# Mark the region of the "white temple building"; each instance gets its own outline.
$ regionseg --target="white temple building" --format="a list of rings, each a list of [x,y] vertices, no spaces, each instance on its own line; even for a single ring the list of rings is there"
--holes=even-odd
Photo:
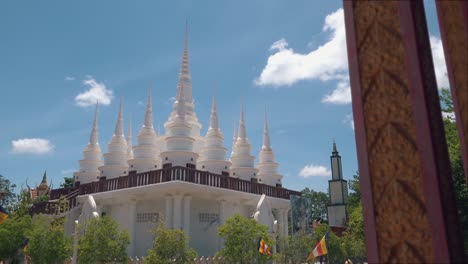
[[[193,100],[187,37],[186,31],[185,41],[175,100],[172,111],[164,125],[164,133],[156,133],[153,123],[151,89],[149,90],[144,120],[133,144],[131,125],[125,138],[124,131],[124,106],[121,98],[114,132],[107,146],[107,152],[103,154],[99,145],[98,134],[98,107],[95,113],[89,142],[83,152],[83,159],[79,161],[79,171],[74,173],[75,188],[52,190],[51,199],[56,199],[63,194],[72,201],[72,209],[68,212],[65,230],[68,235],[73,235],[75,222],[83,212],[83,205],[92,195],[99,215],[108,215],[118,222],[120,227],[128,230],[131,242],[127,252],[131,256],[144,256],[153,245],[154,235],[151,231],[159,223],[163,221],[168,227],[181,229],[190,237],[189,246],[194,248],[200,256],[211,256],[221,249],[223,243],[217,234],[217,228],[229,217],[237,213],[247,217],[252,217],[263,194],[273,215],[277,222],[275,233],[281,236],[288,235],[288,212],[290,208],[289,196],[299,193],[282,188],[282,175],[278,173],[278,168],[270,138],[267,118],[265,113],[263,144],[260,150],[251,149],[244,119],[244,110],[241,106],[238,126],[232,144],[232,151],[228,159],[225,139],[219,125],[216,100],[214,94],[211,110],[211,114],[206,134],[201,134],[202,126],[197,117]],[[259,151],[258,163],[252,153]]]

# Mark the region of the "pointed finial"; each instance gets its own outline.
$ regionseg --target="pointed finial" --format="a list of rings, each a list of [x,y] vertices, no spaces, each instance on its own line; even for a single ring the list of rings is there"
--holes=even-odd
[[[132,118],[130,114],[128,127],[127,140],[127,144],[131,145],[132,139]]]
[[[46,171],[45,169],[43,176],[41,183],[41,184],[45,183],[46,185],[47,181],[47,176]]]
[[[188,47],[188,24],[186,21],[186,25],[184,41],[184,47],[181,66],[179,74],[179,78],[177,88],[176,100],[181,101],[186,101],[191,103],[193,101],[192,94],[191,78],[189,66]],[[180,93],[183,89],[184,93]]]
[[[333,153],[338,153],[335,140],[333,137]]]
[[[210,120],[210,128],[213,129],[219,129],[219,125],[217,113],[216,96],[215,91],[216,87],[214,82],[214,93],[213,97],[212,108]]]
[[[239,129],[238,133],[239,133],[238,137],[243,139],[247,138],[246,127],[245,128],[244,115],[244,110],[243,103],[241,103],[241,109],[239,125]]]
[[[93,125],[89,141],[89,144],[94,145],[98,144],[98,102],[96,102],[95,116],[94,117]]]
[[[184,43],[186,49],[188,46],[188,19],[186,19],[185,26],[185,36]]]
[[[271,149],[271,145],[270,141],[269,132],[267,116],[266,107],[265,108],[264,126],[263,144],[262,149],[269,150]]]
[[[144,124],[143,126],[149,128],[153,128],[153,121],[152,110],[152,106],[151,87],[151,82],[149,85],[148,91],[148,95],[146,111],[145,115]]]
[[[119,110],[117,123],[115,128],[114,135],[119,136],[123,136],[123,111],[122,96],[120,99],[120,108]]]

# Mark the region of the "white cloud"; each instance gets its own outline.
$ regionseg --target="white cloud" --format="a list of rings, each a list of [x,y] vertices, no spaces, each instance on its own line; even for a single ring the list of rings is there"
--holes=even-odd
[[[272,44],[270,49],[276,52],[268,58],[267,64],[259,76],[255,81],[256,84],[262,86],[270,85],[275,86],[289,86],[302,80],[338,81],[338,84],[334,91],[324,97],[322,101],[327,103],[346,104],[351,102],[347,69],[348,69],[343,9],[340,9],[328,15],[325,19],[323,31],[329,34],[329,38],[327,42],[306,54],[296,53],[292,48],[288,48],[288,43],[284,38]]]
[[[438,38],[432,35],[430,37],[430,41],[433,59],[433,62],[436,76],[437,84],[439,88],[447,88],[449,87],[449,83],[447,73],[446,63],[445,60],[443,47],[441,39]]]
[[[299,176],[306,178],[313,177],[322,177],[331,176],[331,171],[325,167],[320,165],[317,165],[311,164],[304,167],[303,167],[299,173]]]
[[[351,103],[351,97],[348,68],[344,19],[344,13],[342,8],[326,16],[323,28],[323,31],[329,34],[328,41],[306,54],[296,53],[293,49],[288,47],[288,43],[286,39],[281,39],[272,44],[270,48],[274,53],[270,55],[265,66],[260,75],[255,81],[255,84],[261,86],[290,86],[298,81],[307,80],[318,80],[324,82],[328,82],[332,81],[337,82],[335,89],[322,97],[322,102],[336,104],[346,104]],[[430,40],[434,64],[438,87],[448,87],[449,85],[442,44],[441,40],[434,36],[430,36]]]
[[[343,123],[344,123],[350,126],[350,129],[351,127],[354,131],[354,123],[353,114],[348,114],[343,121]]]
[[[326,95],[322,98],[322,102],[328,103],[339,104],[347,104],[351,103],[351,91],[350,87],[349,80],[348,78],[343,78],[338,82],[337,87],[337,88],[330,93]]]
[[[26,138],[22,139],[14,140],[11,141],[12,145],[12,151],[13,153],[24,154],[44,154],[49,153],[53,150],[53,146],[50,141],[46,139],[36,138]]]
[[[90,76],[86,76],[89,77],[83,81],[83,84],[89,88],[89,89],[79,94],[75,97],[75,101],[78,106],[83,107],[94,106],[98,101],[100,105],[109,105],[113,98],[113,91],[107,88],[104,83],[100,83]]]
[[[71,81],[75,80],[75,77],[71,76],[67,76],[66,78],[65,76],[65,81]]]

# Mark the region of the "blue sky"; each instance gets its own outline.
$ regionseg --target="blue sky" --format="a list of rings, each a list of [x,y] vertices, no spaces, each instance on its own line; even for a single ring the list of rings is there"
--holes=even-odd
[[[307,187],[325,192],[328,186],[332,141],[335,137],[343,162],[344,178],[349,179],[358,170],[349,87],[341,1],[303,1],[202,1],[120,1],[3,1],[0,5],[0,31],[2,35],[0,45],[0,118],[2,125],[0,132],[0,173],[18,185],[23,184],[27,177],[30,184],[38,183],[45,169],[56,187],[77,168],[90,134],[94,108],[87,104],[98,96],[103,105],[100,108],[99,141],[104,152],[112,134],[118,110],[118,98],[123,97],[125,123],[132,117],[134,135],[138,132],[143,120],[148,84],[152,83],[154,122],[164,124],[171,110],[182,53],[185,21],[189,24],[189,52],[196,112],[205,132],[208,123],[214,82],[216,81],[220,125],[225,137],[225,144],[230,150],[234,125],[238,119],[241,99],[245,105],[247,131],[255,156],[261,148],[264,107],[268,109],[271,139],[285,187],[297,190]],[[434,4],[425,1],[439,82],[444,82],[443,54],[438,36]]]

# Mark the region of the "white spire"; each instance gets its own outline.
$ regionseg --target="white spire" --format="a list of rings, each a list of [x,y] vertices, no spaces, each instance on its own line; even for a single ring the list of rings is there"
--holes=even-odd
[[[238,127],[236,122],[234,122],[234,127],[233,138],[232,143],[231,156],[234,155],[234,151],[236,140],[237,142],[238,134]]]
[[[231,172],[231,176],[237,177],[244,180],[249,180],[252,178],[256,178],[256,174],[257,170],[254,166],[255,157],[251,155],[251,146],[248,140],[246,130],[244,118],[244,113],[243,106],[241,106],[241,112],[240,116],[238,136],[233,147],[233,151],[231,155],[230,160],[232,164],[230,172]]]
[[[180,118],[178,120],[185,119],[185,105],[182,100],[184,99],[176,99],[176,117]],[[184,94],[184,89],[180,89],[182,90],[179,90],[179,95],[177,95],[181,98],[184,98],[185,92]]]
[[[246,127],[245,128],[244,113],[243,104],[241,104],[241,108],[240,117],[239,125],[238,138],[242,139],[246,139],[247,138]]]
[[[128,159],[128,164],[132,170],[136,170],[138,173],[152,170],[159,169],[160,165],[160,160],[159,156],[160,150],[158,146],[157,139],[153,124],[152,107],[151,83],[148,92],[147,105],[143,123],[141,128],[137,136],[137,145],[132,147],[133,153],[133,157]]]
[[[230,167],[231,163],[226,160],[226,152],[227,150],[224,146],[224,137],[219,126],[217,112],[216,101],[216,97],[214,92],[213,98],[213,102],[211,114],[210,119],[210,125],[205,137],[204,145],[200,152],[201,154],[197,164],[198,170],[206,170],[215,173],[221,174],[224,172],[229,172],[228,168]]]
[[[89,141],[89,144],[94,145],[98,144],[98,102],[96,102],[96,106],[94,120],[92,130]]]
[[[127,156],[128,160],[133,159],[132,139],[132,124],[131,119],[130,117],[129,122],[127,137]]]
[[[108,179],[117,177],[128,174],[127,155],[127,144],[126,139],[123,132],[123,110],[122,97],[120,103],[120,107],[118,115],[117,122],[115,127],[114,134],[111,139],[107,146],[107,153],[104,154],[104,165],[98,169],[102,172],[102,176],[106,176]]]
[[[147,128],[153,128],[153,124],[152,107],[152,103],[151,90],[151,86],[150,86],[148,91],[148,95],[146,111],[145,115],[144,122],[143,126]]]
[[[214,92],[212,106],[210,121],[210,125],[209,129],[214,129],[218,130],[219,129],[219,125],[217,112],[216,97],[215,89],[214,87]]]
[[[123,136],[123,112],[122,97],[120,100],[120,109],[118,115],[118,117],[116,125],[114,132],[114,135],[119,136]]]
[[[271,144],[269,134],[268,123],[266,111],[265,111],[264,128],[263,140],[263,144],[262,149],[267,150],[271,150]]]
[[[94,181],[100,176],[100,172],[98,168],[103,165],[102,157],[102,153],[98,141],[98,105],[96,102],[96,108],[94,118],[93,126],[91,132],[89,141],[86,147],[83,152],[83,159],[79,161],[79,170],[74,173],[75,182],[79,182],[82,184]]]
[[[188,27],[186,22],[185,38],[184,43],[184,49],[183,53],[181,66],[179,74],[179,78],[177,88],[177,95],[176,100],[181,101],[185,101],[190,103],[193,101],[192,97],[192,93],[191,76],[189,66],[188,43]]]
[[[279,165],[275,160],[275,156],[273,150],[271,146],[266,109],[265,111],[264,129],[263,140],[263,145],[260,151],[259,156],[259,162],[256,167],[258,170],[258,178],[259,182],[272,186],[276,186],[276,184],[281,184],[282,175],[278,174],[277,170]]]

